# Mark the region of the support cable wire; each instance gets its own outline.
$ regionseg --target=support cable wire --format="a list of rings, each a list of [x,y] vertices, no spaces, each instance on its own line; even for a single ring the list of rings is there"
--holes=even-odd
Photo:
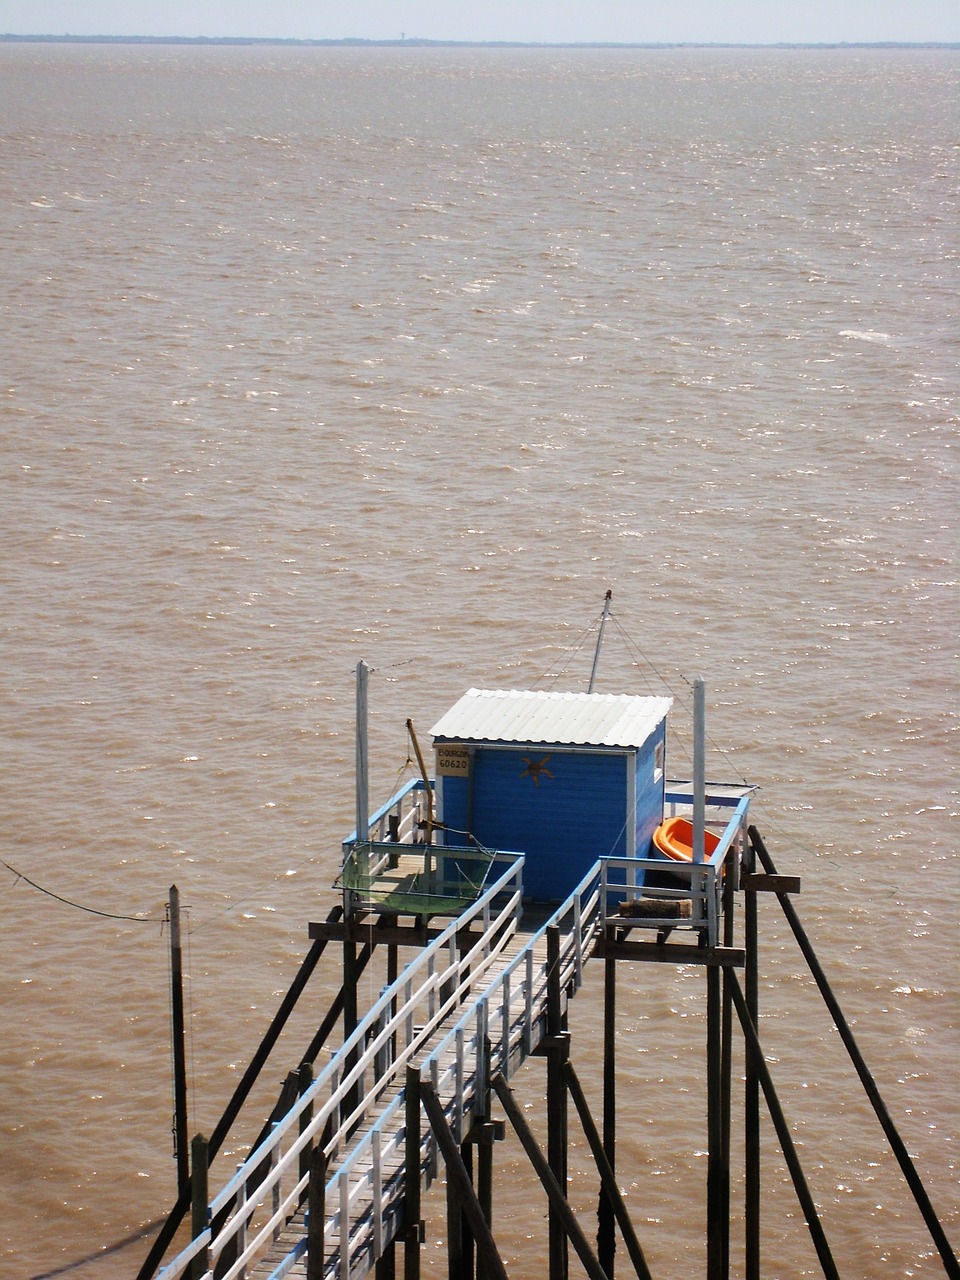
[[[599,625],[603,616],[602,612],[581,632],[572,645],[565,650],[559,670],[552,672],[552,680],[548,687],[548,691],[552,691],[578,655],[584,647],[595,627]],[[532,683],[535,689],[546,679],[550,672],[545,671]]]
[[[611,612],[610,617],[628,648],[632,650],[639,657],[634,659],[639,666],[639,659],[647,664],[675,700],[689,713],[690,709],[682,697],[680,697],[646,654],[626,632],[615,615]],[[735,772],[740,781],[745,785],[749,785],[737,766],[726,751],[708,734],[707,739],[711,746]],[[681,678],[688,687],[693,688],[692,681],[681,672]]]
[[[615,615],[611,612],[610,617],[628,648],[635,652],[635,664],[639,667],[641,661],[647,664],[660,681],[663,686],[686,711],[690,710],[683,698],[678,695],[649,657],[626,632]],[[804,852],[822,859],[824,854],[800,840],[778,823],[767,806],[759,796],[755,796],[751,804],[762,813],[766,822],[772,826],[794,847]],[[733,770],[743,785],[750,785],[732,759],[714,739],[707,735],[711,748],[717,752]],[[685,685],[692,686],[689,678],[680,673]],[[685,759],[690,760],[689,754],[681,744]],[[672,734],[672,741],[677,742],[676,735]]]
[[[220,922],[224,917],[229,915],[240,907],[247,905],[261,894],[269,887],[281,881],[287,881],[302,868],[312,863],[317,866],[321,865],[315,855],[307,855],[299,861],[279,872],[240,898],[230,903],[220,911],[195,926],[187,931],[187,936],[200,932]]]
[[[208,1145],[208,1163],[213,1162],[256,1081],[327,945],[325,940],[315,940],[304,958],[274,1017],[210,1137]],[[150,1280],[173,1239],[180,1224],[190,1207],[190,1194],[181,1193],[163,1224],[137,1276],[137,1280]],[[327,917],[328,922],[338,922],[342,917],[342,909],[336,906]]]
[[[953,1280],[960,1280],[960,1265],[927,1194],[920,1177],[879,1092],[877,1085],[864,1060],[791,901],[787,894],[777,893],[778,899],[866,1093],[913,1195],[943,1262],[946,1274]],[[754,849],[768,874],[777,875],[775,865],[756,827],[750,826],[748,830]]]
[[[50,897],[69,907],[80,910],[86,913],[105,918],[124,921],[147,923],[155,922],[157,918],[155,910],[134,915],[119,914],[91,907],[69,899],[46,888],[33,880],[4,860],[0,858],[0,864],[16,877],[13,888],[21,879],[40,893]]]

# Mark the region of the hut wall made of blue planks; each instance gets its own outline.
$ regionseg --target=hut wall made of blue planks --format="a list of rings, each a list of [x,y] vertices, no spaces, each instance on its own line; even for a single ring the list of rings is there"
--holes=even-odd
[[[649,857],[652,833],[663,816],[665,721],[664,717],[654,724],[641,744],[621,747],[550,743],[436,741],[438,817],[445,829],[441,838],[446,845],[466,845],[472,835],[482,846],[525,853],[524,892],[529,899],[546,902],[563,900],[600,856]]]

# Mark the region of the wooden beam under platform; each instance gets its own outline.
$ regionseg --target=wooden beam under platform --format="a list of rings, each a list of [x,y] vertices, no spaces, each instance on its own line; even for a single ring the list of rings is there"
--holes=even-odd
[[[380,944],[416,947],[423,947],[442,935],[449,926],[449,919],[444,918],[444,923],[437,925],[428,925],[428,918],[423,916],[408,917],[414,922],[410,924],[399,924],[399,917],[382,913],[370,913],[364,916],[338,922],[309,922],[308,935],[311,940],[320,940],[328,942],[347,941],[358,943],[369,942],[373,933],[373,940]],[[478,931],[472,931],[469,926],[458,933],[458,940],[461,935],[479,936]]]
[[[799,876],[759,873],[745,873],[741,879],[741,888],[746,890],[778,893],[797,894],[801,892],[801,880]]]
[[[624,936],[629,931],[618,918],[615,930],[611,930],[612,936],[601,936],[597,941],[595,955],[605,959],[645,961],[740,968],[744,966],[745,954],[744,949],[724,946],[704,947],[694,944],[642,941],[633,941]]]

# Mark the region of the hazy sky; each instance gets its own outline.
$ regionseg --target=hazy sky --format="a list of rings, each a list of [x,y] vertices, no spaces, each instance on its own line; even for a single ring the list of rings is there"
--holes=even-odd
[[[233,36],[396,39],[401,36],[456,40],[668,42],[675,41],[707,42],[960,41],[960,2],[956,0],[349,0],[149,0],[0,0],[0,32],[27,34]]]

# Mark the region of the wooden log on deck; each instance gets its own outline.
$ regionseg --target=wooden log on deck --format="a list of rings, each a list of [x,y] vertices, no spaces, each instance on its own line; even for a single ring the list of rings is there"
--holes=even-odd
[[[622,902],[619,907],[619,917],[626,918],[688,919],[692,917],[692,904],[690,899],[648,898],[632,899]]]

